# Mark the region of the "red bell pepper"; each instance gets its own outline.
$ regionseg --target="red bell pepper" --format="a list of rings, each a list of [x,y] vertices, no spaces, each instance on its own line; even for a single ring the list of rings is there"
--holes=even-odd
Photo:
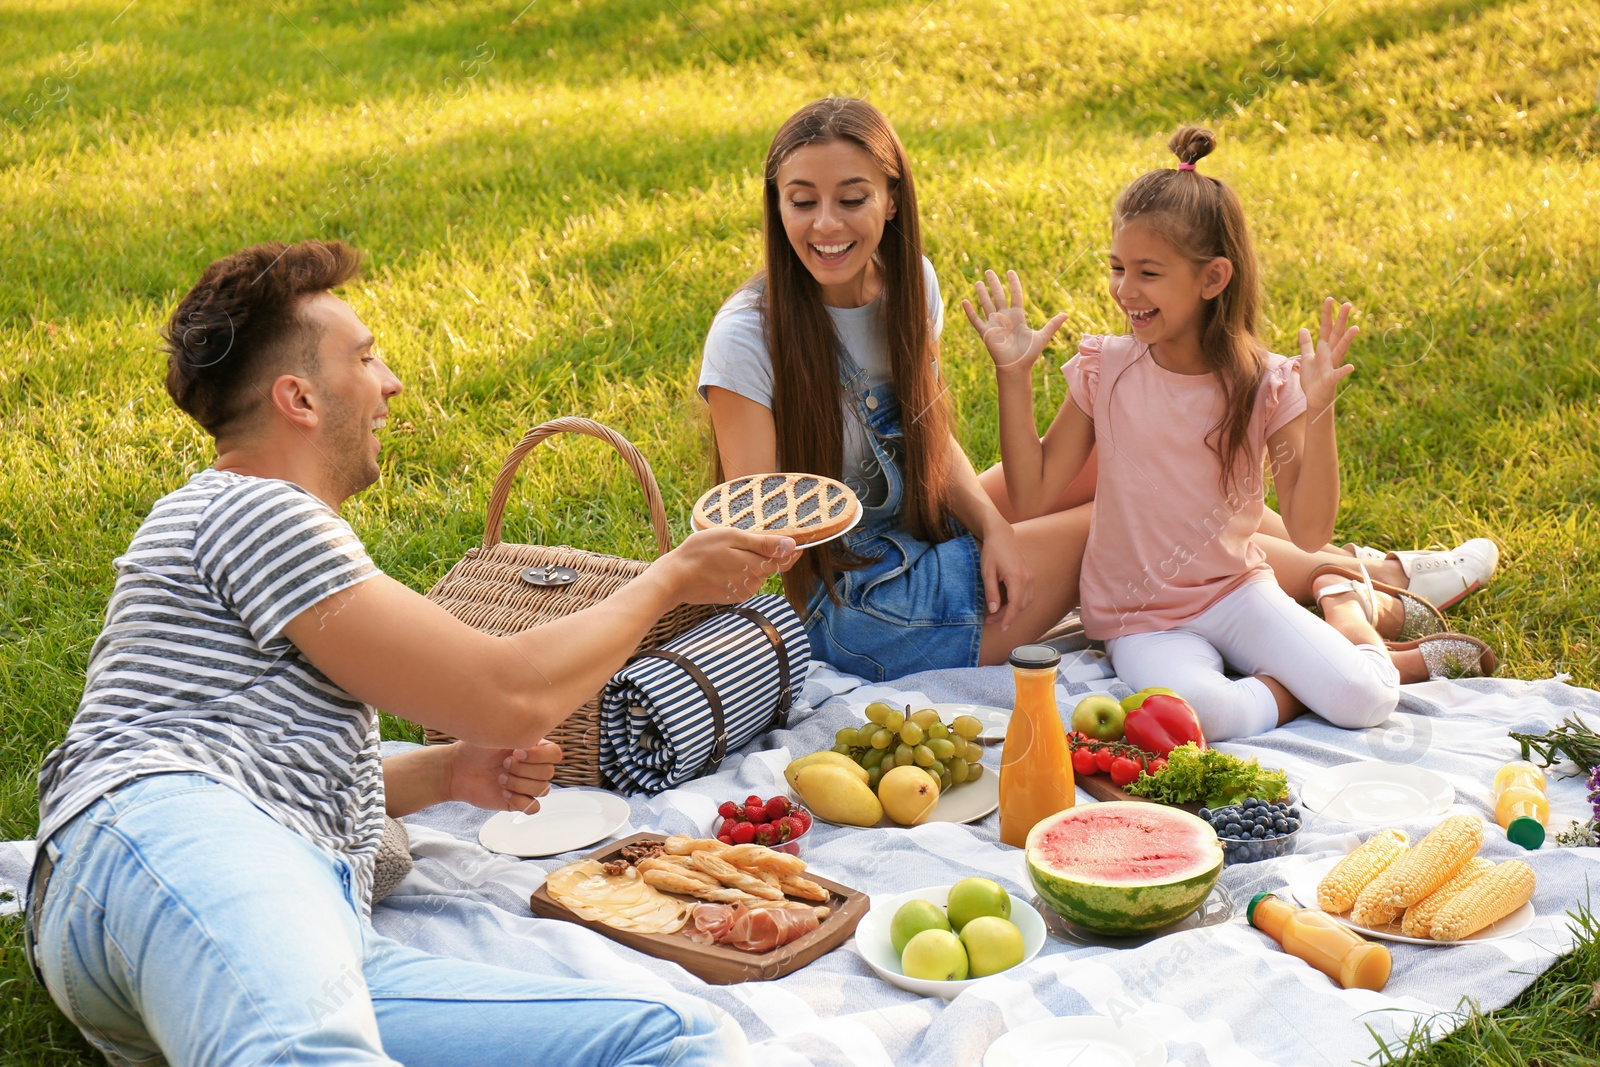
[[[1181,698],[1165,694],[1153,694],[1128,713],[1125,722],[1125,740],[1158,757],[1166,757],[1174,748],[1192,741],[1201,749],[1207,748],[1198,718],[1193,708]]]

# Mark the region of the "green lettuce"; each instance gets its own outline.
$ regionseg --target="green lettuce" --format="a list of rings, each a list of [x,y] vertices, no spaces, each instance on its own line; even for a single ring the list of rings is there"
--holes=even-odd
[[[1130,794],[1169,804],[1199,803],[1212,808],[1237,803],[1248,797],[1270,802],[1286,798],[1288,794],[1287,774],[1282,770],[1266,770],[1254,759],[1246,760],[1215,749],[1200,749],[1192,742],[1173,749],[1167,756],[1167,766],[1155,775],[1145,774],[1125,789]]]

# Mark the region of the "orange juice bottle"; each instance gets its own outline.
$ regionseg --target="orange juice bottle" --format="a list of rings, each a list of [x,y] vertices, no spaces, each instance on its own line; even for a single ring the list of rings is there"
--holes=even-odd
[[[1530,850],[1538,849],[1543,843],[1549,812],[1545,778],[1540,768],[1526,761],[1518,760],[1504,765],[1497,772],[1493,782],[1496,821],[1505,831],[1508,839]]]
[[[1075,786],[1065,729],[1058,710],[1055,695],[1056,670],[1061,654],[1049,645],[1022,645],[1011,652],[1016,692],[1014,710],[1007,729],[999,774],[1000,841],[1015,847],[1024,847],[1029,832],[1038,821],[1075,804]]]
[[[1247,921],[1279,942],[1284,951],[1303,960],[1345,988],[1359,988],[1377,991],[1383,988],[1390,974],[1391,958],[1385,947],[1368,941],[1324,912],[1313,909],[1296,909],[1271,893],[1261,893],[1253,897],[1247,909]]]

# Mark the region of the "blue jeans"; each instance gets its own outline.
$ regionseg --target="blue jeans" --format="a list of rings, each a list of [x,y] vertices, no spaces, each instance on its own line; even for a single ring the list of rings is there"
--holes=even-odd
[[[745,1040],[731,1020],[703,1001],[586,981],[547,977],[421,953],[377,934],[350,899],[349,868],[275,821],[238,793],[203,776],[170,774],[141,778],[99,800],[62,829],[48,845],[56,864],[41,900],[38,953],[46,984],[59,1007],[114,1065],[407,1065],[709,1065],[745,1062]]]

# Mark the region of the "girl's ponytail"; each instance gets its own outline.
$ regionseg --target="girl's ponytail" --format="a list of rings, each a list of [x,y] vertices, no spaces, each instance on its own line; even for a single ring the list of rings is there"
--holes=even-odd
[[[1183,126],[1171,136],[1167,145],[1180,161],[1180,169],[1193,169],[1198,162],[1214,150],[1216,143],[1215,133],[1207,129],[1195,126]]]

